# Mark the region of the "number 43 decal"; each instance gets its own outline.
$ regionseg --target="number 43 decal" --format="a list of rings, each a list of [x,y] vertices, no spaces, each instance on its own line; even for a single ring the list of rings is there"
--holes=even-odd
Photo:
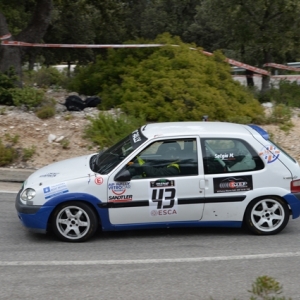
[[[176,199],[176,189],[174,188],[168,188],[162,189],[164,188],[160,188],[158,189],[152,189],[152,193],[151,198],[152,203],[150,201],[150,207],[151,205],[153,203],[157,203],[157,209],[168,209],[174,207]]]

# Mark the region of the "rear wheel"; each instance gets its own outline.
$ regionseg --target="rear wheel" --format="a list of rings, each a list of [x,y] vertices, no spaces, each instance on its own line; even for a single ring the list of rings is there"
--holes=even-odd
[[[244,221],[247,228],[251,231],[256,234],[263,235],[271,235],[276,234],[283,230],[286,226],[289,220],[289,209],[286,203],[280,198],[270,196],[268,197],[262,198],[252,201],[247,208]]]
[[[95,233],[97,229],[97,224],[98,224],[96,215],[92,208],[91,208],[86,204],[82,202],[73,201],[71,202],[67,202],[59,206],[54,212],[52,216],[51,221],[52,228],[56,236],[60,239],[64,241],[73,242],[82,242],[87,240],[92,237]]]

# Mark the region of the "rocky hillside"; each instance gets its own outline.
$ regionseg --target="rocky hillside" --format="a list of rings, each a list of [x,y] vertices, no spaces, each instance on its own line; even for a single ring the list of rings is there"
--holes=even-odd
[[[19,161],[6,167],[15,168],[31,168],[36,169],[56,161],[87,154],[97,152],[97,148],[92,146],[90,142],[82,137],[84,128],[88,123],[87,116],[95,116],[100,112],[95,108],[87,108],[83,111],[79,112],[70,112],[66,110],[66,107],[59,103],[64,102],[68,94],[64,92],[59,92],[49,91],[48,96],[57,100],[56,108],[57,112],[54,118],[43,120],[39,119],[33,112],[29,112],[15,107],[0,107],[0,138],[4,144],[10,144],[10,140],[19,135],[18,140],[14,147],[30,149],[34,147],[35,153],[27,162]],[[293,114],[292,121],[294,126],[288,134],[274,125],[269,125],[261,126],[272,135],[273,140],[300,162],[300,109],[295,109]]]

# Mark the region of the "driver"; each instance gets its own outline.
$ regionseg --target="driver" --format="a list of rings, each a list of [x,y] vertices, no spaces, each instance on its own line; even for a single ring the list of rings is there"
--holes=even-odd
[[[167,164],[169,165],[156,167],[147,165],[140,157],[136,157],[137,163],[131,162],[128,163],[129,167],[128,170],[133,178],[140,178],[155,177],[172,176],[176,176],[180,174],[179,155],[178,151],[175,147],[170,145],[164,153],[163,157],[172,163]]]

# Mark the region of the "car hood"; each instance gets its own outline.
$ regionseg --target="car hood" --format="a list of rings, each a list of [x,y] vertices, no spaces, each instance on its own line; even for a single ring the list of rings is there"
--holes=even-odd
[[[41,183],[45,182],[50,183],[54,183],[71,180],[84,177],[89,176],[89,174],[93,173],[89,165],[90,159],[94,154],[91,155],[81,156],[57,162],[41,168],[28,177],[28,178],[25,182],[25,186],[29,186],[37,184],[41,185]]]

